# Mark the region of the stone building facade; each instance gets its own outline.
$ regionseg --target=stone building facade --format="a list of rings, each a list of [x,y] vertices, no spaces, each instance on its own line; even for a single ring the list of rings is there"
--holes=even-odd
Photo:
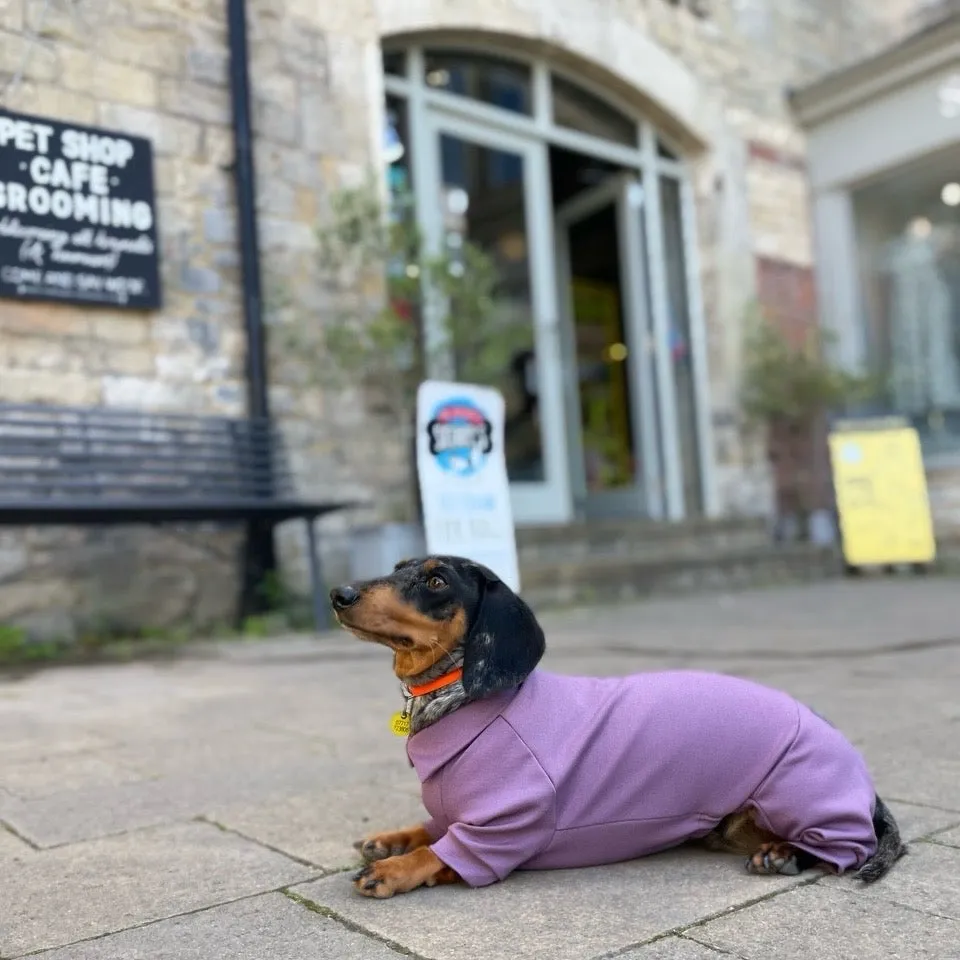
[[[864,367],[882,375],[888,383],[887,411],[911,421],[920,438],[930,502],[941,542],[954,539],[960,529],[960,163],[960,5],[954,0],[941,0],[921,8],[917,30],[897,44],[795,91],[794,107],[807,135],[807,164],[817,248],[816,266],[821,321],[835,332],[838,351],[849,366]]]
[[[764,510],[765,468],[741,443],[735,412],[745,305],[759,295],[800,322],[812,320],[812,243],[803,136],[789,109],[785,91],[886,46],[902,32],[910,5],[904,0],[519,0],[362,0],[336,4],[304,0],[248,0],[261,249],[270,320],[281,326],[283,294],[320,318],[325,308],[313,276],[315,230],[333,190],[361,178],[375,161],[382,141],[385,84],[380,50],[386,44],[483,42],[491,51],[519,53],[562,68],[651,122],[669,139],[690,183],[699,266],[691,266],[704,322],[709,421],[712,432],[712,513]],[[225,4],[220,0],[3,0],[0,4],[0,107],[147,137],[154,145],[163,309],[142,313],[11,300],[0,301],[0,400],[241,415],[246,404],[241,289],[233,183]],[[236,542],[226,535],[188,529],[170,532],[37,530],[0,533],[0,622],[41,622],[69,632],[79,619],[166,624],[185,619],[206,627],[231,615]],[[405,455],[360,397],[326,391],[309,377],[310,359],[294,354],[271,329],[270,400],[286,436],[304,495],[376,499],[386,479],[406,471]],[[344,515],[324,523],[325,556],[331,576],[342,570],[346,531],[364,516]],[[287,568],[294,580],[303,577],[298,531],[280,531]]]

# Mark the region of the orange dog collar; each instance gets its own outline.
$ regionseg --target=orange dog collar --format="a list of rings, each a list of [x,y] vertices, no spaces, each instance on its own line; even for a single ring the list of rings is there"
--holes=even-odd
[[[411,686],[406,689],[411,697],[419,697],[433,692],[456,682],[462,678],[463,672],[462,668],[458,668],[428,682],[417,686]]]

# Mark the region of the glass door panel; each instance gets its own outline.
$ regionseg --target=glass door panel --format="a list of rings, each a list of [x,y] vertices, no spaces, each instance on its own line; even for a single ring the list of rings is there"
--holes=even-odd
[[[468,244],[485,252],[495,267],[493,326],[453,321],[455,336],[449,346],[455,379],[493,386],[503,394],[506,404],[505,451],[515,517],[518,522],[558,522],[570,518],[569,479],[567,475],[561,377],[548,246],[550,220],[545,193],[545,147],[458,119],[431,115],[437,162],[433,242],[452,256],[456,268],[480,274],[471,265]]]
[[[575,494],[580,509],[587,516],[659,516],[659,476],[654,399],[649,344],[646,281],[643,270],[642,240],[633,208],[638,201],[639,184],[632,178],[617,174],[598,186],[578,194],[556,211],[559,296],[564,307],[568,346],[577,387],[577,403],[570,407],[571,438],[570,442]]]

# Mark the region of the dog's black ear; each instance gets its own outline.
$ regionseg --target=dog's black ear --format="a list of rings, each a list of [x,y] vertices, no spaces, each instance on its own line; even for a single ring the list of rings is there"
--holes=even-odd
[[[482,698],[498,691],[517,686],[533,671],[545,652],[545,640],[543,631],[529,606],[488,569],[478,564],[469,564],[478,581],[480,597],[477,613],[464,641],[463,686],[469,698]]]

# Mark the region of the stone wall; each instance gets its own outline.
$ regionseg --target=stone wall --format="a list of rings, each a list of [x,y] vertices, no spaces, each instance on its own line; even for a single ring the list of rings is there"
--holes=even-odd
[[[657,67],[643,82],[676,86],[662,100],[699,116],[701,141],[693,156],[722,506],[728,510],[762,509],[766,478],[761,456],[742,443],[735,415],[742,313],[756,293],[756,256],[806,268],[812,257],[801,138],[785,104],[784,88],[870,52],[894,35],[903,1],[739,0],[735,3],[646,0],[359,0],[336,4],[302,0],[248,0],[262,255],[270,334],[271,403],[285,430],[302,492],[309,497],[370,499],[372,512],[334,517],[323,523],[326,567],[331,580],[343,572],[343,535],[350,524],[379,513],[382,491],[405,475],[405,453],[356,392],[335,395],[316,382],[316,359],[287,347],[283,327],[293,316],[322,318],[325,306],[313,269],[314,231],[331,190],[362,177],[379,143],[382,100],[379,47],[382,34],[437,28],[492,31],[581,68],[629,95],[627,48],[642,43]],[[0,399],[239,414],[245,409],[244,358],[228,91],[225,4],[220,0],[8,0],[0,4],[0,102],[8,108],[147,136],[154,144],[164,308],[151,314],[40,304],[0,303]],[[192,563],[223,599],[236,593],[235,533],[95,531],[4,532],[0,554],[0,621],[56,610],[62,624],[85,618],[129,615],[129,588],[92,586],[76,577],[98,558],[125,556],[124,572],[142,597],[164,597],[159,606],[208,623],[224,615],[227,604],[211,613],[196,586],[176,580],[171,570]],[[280,532],[286,572],[298,586],[306,582],[300,531],[296,527]]]
[[[0,302],[0,400],[243,415],[246,403],[240,277],[233,184],[225,4],[216,0],[9,0],[0,7],[0,103],[10,109],[149,137],[154,146],[163,310],[139,313],[103,308]],[[379,59],[373,28],[353,3],[350,14],[325,14],[313,3],[248,3],[262,255],[269,319],[279,298],[291,296],[302,310],[323,315],[308,282],[315,225],[327,192],[345,178],[355,178],[369,159],[374,116],[379,115],[379,93],[370,91],[370,67]],[[175,614],[204,628],[233,618],[239,586],[238,531],[185,528],[162,533],[132,529],[5,531],[0,552],[0,622],[20,621],[71,633],[101,624],[132,627],[131,610],[140,610],[145,624],[165,625]],[[281,349],[271,357],[271,400],[287,431],[303,495],[327,499],[370,497],[401,457],[374,456],[382,440],[375,422],[358,431],[363,406],[354,397],[331,398],[303,372],[310,358],[293,368]],[[280,530],[295,581],[303,582],[301,530]],[[349,521],[344,517],[326,523],[325,547],[336,576],[337,534]]]
[[[22,532],[0,531],[0,624],[20,626],[33,636],[71,641],[135,636],[146,631],[171,631],[185,627],[208,632],[234,627],[239,608],[239,569],[243,538],[239,531],[213,527],[171,528],[75,528],[41,527]]]

